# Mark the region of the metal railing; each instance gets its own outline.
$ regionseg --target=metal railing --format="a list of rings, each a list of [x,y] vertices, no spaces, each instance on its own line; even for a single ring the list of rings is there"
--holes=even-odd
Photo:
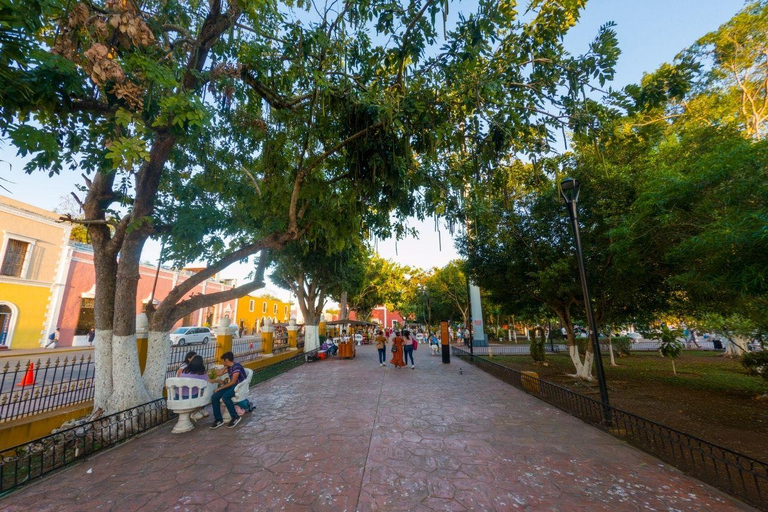
[[[60,359],[33,362],[29,361],[23,365],[18,361],[14,367],[7,363],[0,370],[0,423],[15,419],[93,400],[93,390],[94,362],[90,355]]]
[[[116,445],[175,418],[175,414],[167,409],[165,399],[160,399],[133,408],[67,428],[41,438],[15,446],[0,453],[0,495],[14,490],[33,480],[85,458],[97,452]],[[304,364],[310,354],[300,353],[293,357],[278,362],[254,371],[251,386],[263,382]]]
[[[12,366],[7,361],[0,371],[0,424],[5,422],[91,401],[94,395],[94,385],[95,363],[92,355],[77,356],[34,361],[29,360],[25,363],[17,362]],[[174,376],[189,351],[193,351],[202,356],[206,365],[215,364],[216,342],[184,346],[172,346],[166,371],[166,377]],[[239,362],[253,361],[262,357],[262,347],[260,337],[244,337],[233,340],[233,353]]]
[[[475,355],[489,355],[489,348],[494,356],[509,355],[526,355],[530,354],[530,344],[505,344],[503,345],[491,345],[490,347],[473,347]],[[658,351],[660,347],[660,342],[652,340],[650,341],[641,341],[631,343],[629,347],[630,351],[647,352]],[[700,350],[713,351],[722,349],[716,349],[712,341],[698,341],[698,346],[692,342],[684,342],[683,348],[687,350]],[[568,351],[567,344],[546,342],[544,346],[547,353],[559,353]],[[601,340],[601,349],[607,353],[609,349],[608,343],[604,340]],[[617,344],[614,344],[614,350],[618,350]]]
[[[104,449],[111,447],[172,419],[175,415],[166,409],[165,400],[161,399],[66,429],[4,451],[0,463],[0,493],[5,493],[33,480]]]
[[[598,401],[552,383],[525,374],[454,346],[452,350],[453,355],[514,386],[591,424],[674,466],[692,476],[764,511],[768,511],[768,463],[757,460],[683,432],[611,406],[606,407]]]

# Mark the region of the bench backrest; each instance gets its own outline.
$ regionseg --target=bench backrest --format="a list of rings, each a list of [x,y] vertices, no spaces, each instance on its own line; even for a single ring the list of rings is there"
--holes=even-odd
[[[244,381],[240,383],[235,386],[235,394],[234,401],[238,402],[246,399],[249,393],[249,389],[251,380],[253,375],[253,370],[249,368],[245,368],[246,377]]]
[[[201,379],[182,377],[172,377],[166,379],[167,399],[167,406],[169,409],[194,407],[201,407],[210,403],[213,390],[213,385]],[[185,394],[189,398],[182,398]],[[190,397],[197,396],[194,398]]]

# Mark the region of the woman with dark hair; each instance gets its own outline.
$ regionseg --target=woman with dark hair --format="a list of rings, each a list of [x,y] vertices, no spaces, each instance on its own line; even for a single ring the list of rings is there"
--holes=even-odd
[[[207,382],[208,378],[207,371],[202,356],[198,355],[193,355],[179,377],[199,379]],[[188,388],[185,387],[182,391],[182,398],[189,398]],[[191,398],[197,398],[197,392],[193,392]]]
[[[183,362],[177,371],[176,377],[180,377],[182,373],[188,365],[194,356],[198,355],[193,351],[189,351],[185,356]]]
[[[408,360],[410,357],[411,364],[411,368],[414,369],[415,367],[413,356],[413,344],[417,342],[415,338],[411,334],[410,330],[402,330],[402,336],[404,340],[404,362],[406,367],[408,364]]]
[[[401,335],[399,331],[395,333],[395,336],[392,341],[392,358],[391,363],[397,368],[405,366],[403,359],[403,348],[405,341]]]

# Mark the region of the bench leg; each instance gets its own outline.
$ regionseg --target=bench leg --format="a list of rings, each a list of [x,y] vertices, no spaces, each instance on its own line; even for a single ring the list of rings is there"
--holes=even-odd
[[[190,419],[190,414],[191,410],[181,410],[177,412],[179,416],[178,421],[171,432],[176,434],[190,431],[194,429],[194,425]]]

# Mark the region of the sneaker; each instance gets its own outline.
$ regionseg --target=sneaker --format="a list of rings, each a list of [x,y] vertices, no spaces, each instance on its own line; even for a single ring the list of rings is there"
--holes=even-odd
[[[227,426],[228,428],[232,428],[236,426],[241,420],[243,418],[238,416],[237,418],[233,418],[228,424]]]
[[[412,364],[411,367],[413,369],[415,369],[415,365]]]
[[[210,427],[211,430],[217,429],[218,428],[224,425],[224,424],[223,420],[215,420],[213,424]]]

